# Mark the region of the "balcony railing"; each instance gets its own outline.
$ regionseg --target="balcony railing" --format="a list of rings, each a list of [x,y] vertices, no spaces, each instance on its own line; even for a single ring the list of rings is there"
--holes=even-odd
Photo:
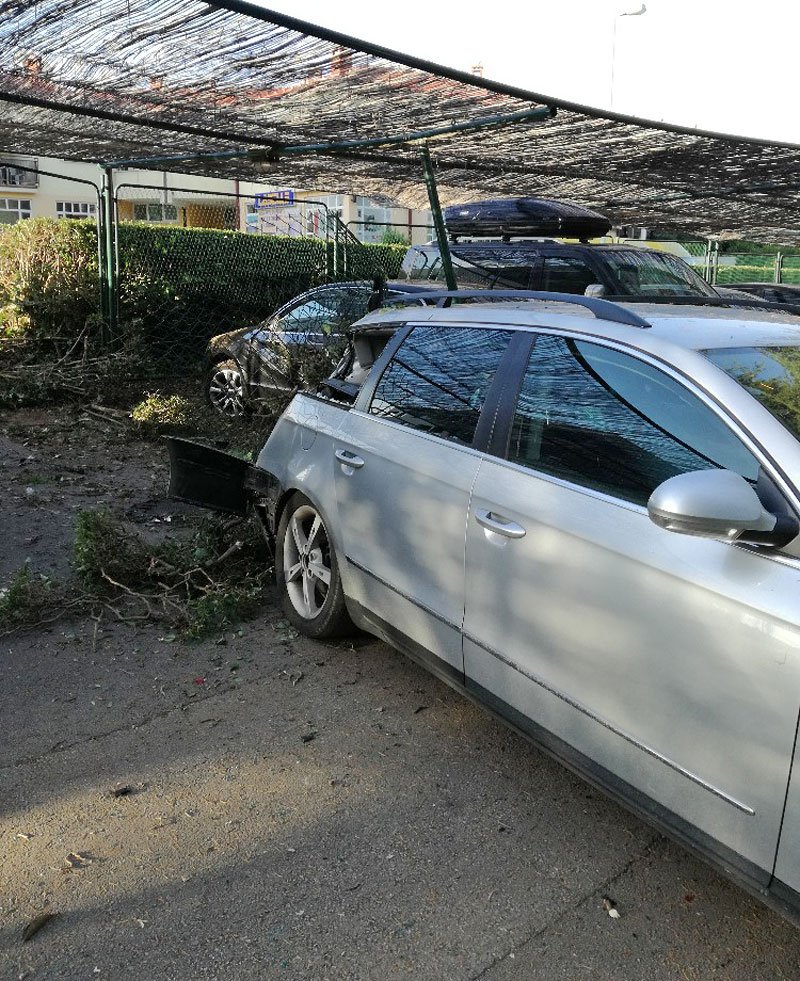
[[[0,156],[0,188],[34,188],[38,187],[37,159],[33,158],[24,158],[4,159]]]

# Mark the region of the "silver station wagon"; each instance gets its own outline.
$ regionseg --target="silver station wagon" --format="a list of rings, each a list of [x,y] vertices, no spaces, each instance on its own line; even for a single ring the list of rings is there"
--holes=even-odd
[[[379,310],[358,322],[349,354],[321,393],[297,395],[278,423],[252,468],[189,444],[172,444],[175,495],[236,510],[254,506],[275,539],[277,585],[288,617],[306,635],[325,638],[358,626],[402,650],[450,684],[478,698],[549,752],[787,914],[800,912],[800,766],[793,774],[800,699],[800,319],[778,311],[670,305],[623,306],[591,298],[518,295],[514,301]]]

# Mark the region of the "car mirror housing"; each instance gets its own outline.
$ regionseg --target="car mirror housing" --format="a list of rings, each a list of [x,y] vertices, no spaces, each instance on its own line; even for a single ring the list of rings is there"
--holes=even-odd
[[[650,519],[660,527],[677,533],[725,541],[748,541],[760,544],[783,545],[796,534],[796,522],[778,516],[767,511],[753,488],[741,475],[728,470],[701,470],[678,475],[667,480],[657,487],[650,496],[647,507]]]

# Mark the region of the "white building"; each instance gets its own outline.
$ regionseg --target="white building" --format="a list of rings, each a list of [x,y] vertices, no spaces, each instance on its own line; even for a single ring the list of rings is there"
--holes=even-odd
[[[365,242],[380,242],[388,231],[404,237],[411,245],[428,241],[433,234],[430,211],[395,207],[389,202],[377,202],[361,196],[320,194],[290,187],[272,187],[259,183],[135,169],[114,170],[118,219],[184,226],[228,229],[263,234],[306,235],[323,238],[330,234],[328,215],[335,214],[354,236]],[[35,158],[0,153],[0,225],[34,217],[67,218],[94,217],[97,211],[103,174],[98,165],[43,157]]]

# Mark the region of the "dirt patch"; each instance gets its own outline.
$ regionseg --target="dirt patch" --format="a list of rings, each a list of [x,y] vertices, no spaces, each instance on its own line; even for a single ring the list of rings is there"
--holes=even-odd
[[[0,419],[0,493],[3,504],[2,528],[5,547],[0,552],[0,583],[4,584],[26,562],[40,572],[61,577],[69,575],[75,516],[81,510],[106,506],[142,525],[156,525],[168,517],[176,526],[184,522],[189,509],[167,501],[168,463],[163,445],[134,438],[127,426],[104,423],[73,407],[56,410],[35,409],[6,413]]]

